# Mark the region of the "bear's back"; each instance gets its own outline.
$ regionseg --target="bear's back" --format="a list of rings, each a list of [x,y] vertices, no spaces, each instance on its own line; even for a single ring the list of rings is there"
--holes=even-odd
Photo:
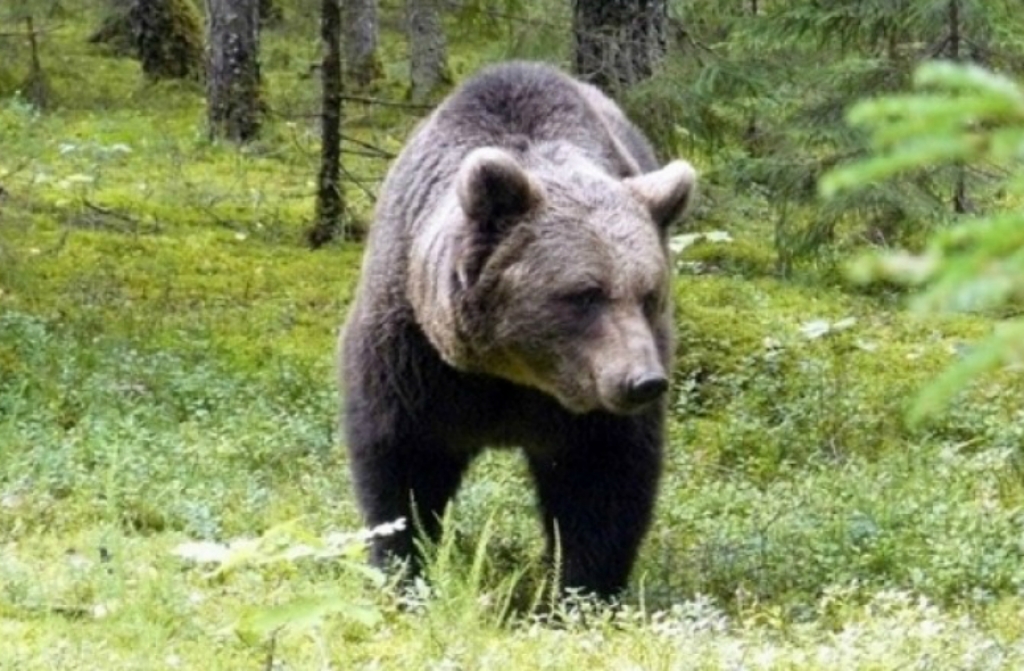
[[[515,61],[488,67],[464,83],[419,126],[391,169],[383,187],[376,227],[397,226],[406,231],[419,216],[428,214],[438,199],[447,192],[463,159],[473,149],[489,146],[503,148],[514,153],[527,151],[528,147],[557,142],[569,145],[609,173],[623,176],[655,169],[657,165],[651,148],[614,103],[593,87],[582,85],[550,65]]]
[[[482,146],[506,146],[514,151],[514,144],[527,140],[534,143],[564,141],[583,149],[601,150],[599,133],[594,131],[600,120],[574,80],[552,67],[538,63],[512,62],[486,68],[467,82],[437,110],[436,119],[439,131],[451,133],[470,149]]]
[[[514,61],[485,68],[458,87],[415,131],[390,169],[381,190],[375,220],[371,228],[359,297],[372,296],[370,309],[376,313],[400,311],[404,318],[380,318],[390,326],[409,317],[409,305],[404,293],[409,269],[411,241],[453,192],[453,184],[464,157],[479,147],[498,147],[522,156],[544,145],[560,144],[606,173],[623,177],[657,168],[651,147],[613,102],[594,87],[580,83],[549,64]]]
[[[487,146],[501,147],[514,152],[524,151],[528,146],[546,142],[562,142],[570,144],[610,170],[616,170],[612,157],[617,150],[608,125],[576,81],[553,67],[545,64],[513,61],[485,68],[461,85],[428,117],[418,126],[390,169],[381,190],[374,222],[370,230],[364,277],[365,289],[378,296],[394,293],[396,287],[403,286],[409,257],[409,244],[419,223],[430,216],[441,200],[448,195],[463,158],[474,149]]]

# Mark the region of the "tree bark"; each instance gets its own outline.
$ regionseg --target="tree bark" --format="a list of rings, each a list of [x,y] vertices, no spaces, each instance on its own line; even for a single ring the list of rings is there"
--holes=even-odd
[[[88,38],[88,42],[92,44],[107,44],[115,55],[138,57],[138,50],[129,16],[132,0],[108,0],[105,16],[100,25]]]
[[[952,60],[958,62],[962,60],[961,45],[961,28],[960,5],[959,0],[950,0],[947,8],[949,28],[948,45],[948,57]],[[962,162],[958,162],[955,167],[955,173],[952,199],[954,213],[963,214],[970,211],[966,180],[966,169]]]
[[[38,108],[43,109],[49,106],[52,96],[52,92],[40,60],[37,32],[32,15],[25,16],[26,35],[30,48],[30,72],[22,87],[26,99]]]
[[[650,77],[666,52],[667,0],[573,0],[573,26],[576,72],[582,78],[609,92],[615,92]]]
[[[144,74],[151,79],[200,79],[202,74],[203,56],[201,20],[190,0],[132,0],[127,14]]]
[[[337,0],[322,0],[320,30],[323,53],[321,65],[322,90],[321,131],[321,159],[317,190],[316,219],[307,233],[307,241],[313,249],[319,248],[336,237],[341,229],[341,221],[345,208],[344,196],[340,182],[341,155],[340,151],[343,84],[340,36],[341,32],[341,10]]]
[[[208,37],[207,42],[207,108],[210,137],[221,137],[238,142],[248,142],[258,135],[262,124],[263,108],[259,62],[259,20],[258,0],[207,0]]]
[[[344,20],[345,68],[348,81],[358,87],[365,87],[381,75],[381,66],[377,53],[379,29],[378,12],[378,0],[347,0],[344,4]]]
[[[439,6],[439,0],[406,0],[405,8],[406,12],[405,23],[409,46],[410,62],[411,100],[416,103],[426,101],[441,85],[451,83],[451,78],[447,64],[446,38],[444,33]]]

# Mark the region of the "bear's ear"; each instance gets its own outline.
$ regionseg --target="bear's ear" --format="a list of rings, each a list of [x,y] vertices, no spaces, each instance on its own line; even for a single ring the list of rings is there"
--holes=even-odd
[[[647,208],[659,228],[664,229],[684,213],[694,200],[697,177],[695,169],[685,160],[675,160],[659,170],[625,179],[624,183],[636,199]]]
[[[457,180],[457,193],[460,205],[467,217],[485,233],[496,234],[513,218],[524,215],[539,204],[543,198],[543,187],[518,162],[511,154],[498,148],[486,147],[474,150],[462,161]]]

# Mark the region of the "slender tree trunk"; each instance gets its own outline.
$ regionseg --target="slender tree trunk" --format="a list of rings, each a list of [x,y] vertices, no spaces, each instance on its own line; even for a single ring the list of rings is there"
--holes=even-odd
[[[52,93],[40,59],[37,33],[32,15],[25,16],[26,33],[30,48],[30,71],[23,86],[25,96],[34,106],[41,109],[47,107],[51,101]]]
[[[348,81],[358,87],[365,87],[381,75],[381,65],[377,54],[379,29],[378,12],[378,0],[347,0],[343,6],[344,45],[345,69]]]
[[[415,103],[423,102],[442,85],[452,82],[447,63],[447,46],[439,6],[439,0],[406,0],[405,7],[406,12],[405,25],[409,43],[410,59],[411,98]]]
[[[757,110],[756,106],[750,110],[748,117],[747,126],[744,135],[744,144],[750,156],[755,157],[761,157],[761,135]],[[758,0],[751,0],[750,7],[750,16],[756,20],[759,14]]]
[[[960,5],[959,0],[950,0],[948,7],[949,35],[949,40],[950,58],[956,61],[960,60],[961,54],[961,37],[960,14]]]
[[[961,28],[960,5],[959,0],[949,0],[948,9],[949,36],[948,41],[948,57],[954,61],[962,61],[961,44]],[[966,180],[966,168],[961,162],[955,166],[955,174],[953,192],[953,209],[955,213],[960,214],[968,212],[970,208],[968,200]]]
[[[666,49],[667,0],[573,0],[573,31],[575,43],[575,69],[580,77],[612,93],[650,77],[659,62],[663,59]]]
[[[223,137],[236,142],[247,142],[258,136],[262,123],[263,109],[259,60],[259,21],[258,0],[207,0],[208,33],[207,48],[207,108],[210,137]]]
[[[338,236],[345,207],[344,197],[340,181],[341,156],[340,151],[343,84],[340,36],[341,32],[341,10],[337,0],[322,0],[320,30],[323,53],[321,67],[322,86],[321,135],[321,159],[316,202],[316,219],[313,225],[307,232],[307,241],[313,249],[318,248]]]
[[[197,11],[189,0],[132,0],[127,14],[144,74],[151,79],[201,79],[203,66],[203,50],[201,20]]]

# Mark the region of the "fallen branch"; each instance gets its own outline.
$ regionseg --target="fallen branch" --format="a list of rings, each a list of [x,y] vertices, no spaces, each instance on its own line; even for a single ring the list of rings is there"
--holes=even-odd
[[[428,111],[434,108],[430,105],[404,102],[370,97],[345,94],[341,96],[342,100],[386,107],[424,111]]]
[[[39,27],[33,27],[33,35],[43,35],[55,32],[64,28],[63,24],[59,24],[54,26],[41,28]],[[9,38],[7,39],[16,38],[26,38],[26,34],[23,32],[0,32],[0,39]]]
[[[353,184],[369,198],[371,203],[376,203],[377,197],[375,193],[366,186],[362,180],[354,175],[342,165],[341,167],[341,171],[344,177]]]
[[[396,158],[397,155],[381,148],[371,143],[342,134],[341,138],[343,142],[350,143],[371,151],[374,157],[384,158],[390,160]],[[369,154],[361,154],[365,156]]]
[[[81,216],[81,223],[71,221],[70,225],[87,226],[94,228],[103,228],[126,234],[136,234],[141,231],[152,232],[158,232],[160,229],[159,225],[145,226],[141,220],[126,213],[96,204],[87,199],[83,199],[82,203],[86,209],[95,214],[90,217]]]

